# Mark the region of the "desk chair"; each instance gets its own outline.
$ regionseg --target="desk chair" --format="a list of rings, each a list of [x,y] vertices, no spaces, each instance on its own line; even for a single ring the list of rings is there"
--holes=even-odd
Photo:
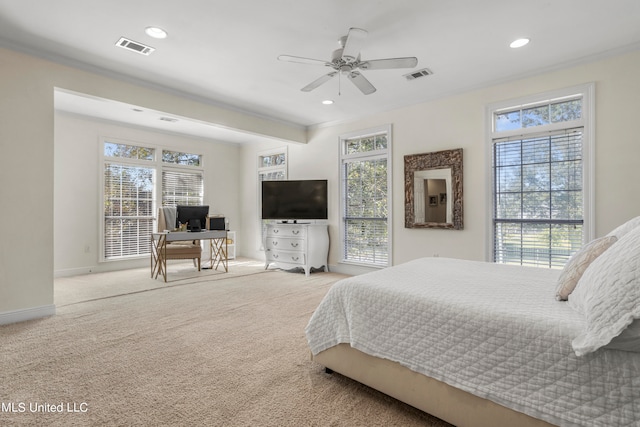
[[[199,240],[194,240],[192,241],[188,241],[168,242],[166,246],[166,260],[185,259],[193,259],[194,266],[197,266],[199,272],[201,269],[201,264],[202,250]],[[166,209],[173,210],[173,218],[175,219],[176,216],[175,211],[176,208],[165,207],[158,210],[158,231],[170,230],[174,230],[176,224],[167,224],[165,213]]]

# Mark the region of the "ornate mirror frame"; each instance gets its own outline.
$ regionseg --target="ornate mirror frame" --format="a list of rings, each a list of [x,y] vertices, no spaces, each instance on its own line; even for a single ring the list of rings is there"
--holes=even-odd
[[[410,155],[404,156],[405,181],[405,228],[438,228],[459,230],[463,229],[463,152],[462,148],[435,152]],[[422,174],[426,171],[434,171],[440,169],[451,169],[451,184],[447,183],[447,188],[451,188],[451,193],[446,196],[451,202],[450,207],[451,211],[446,216],[452,220],[445,222],[416,222],[415,195],[414,182],[417,174]]]

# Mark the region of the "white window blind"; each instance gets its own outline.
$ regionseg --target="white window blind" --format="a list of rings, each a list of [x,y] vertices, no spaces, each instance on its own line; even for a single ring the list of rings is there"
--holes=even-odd
[[[526,137],[494,140],[493,148],[494,204],[494,261],[502,263],[560,268],[583,244],[583,128],[574,128],[541,135],[531,135]]]
[[[110,163],[105,163],[104,180],[104,257],[108,259],[136,256],[149,253],[151,232],[153,232],[154,184],[154,169],[149,167],[143,167]]]
[[[170,170],[165,168],[162,173],[162,206],[192,205],[203,205],[203,176],[201,171],[194,172]]]
[[[349,262],[381,266],[386,266],[390,263],[389,217],[389,179],[390,175],[388,158],[389,148],[389,140],[388,131],[342,139],[342,216],[343,262]]]

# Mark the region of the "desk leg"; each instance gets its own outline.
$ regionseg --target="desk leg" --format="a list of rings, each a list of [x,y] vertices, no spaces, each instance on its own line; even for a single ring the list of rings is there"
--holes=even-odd
[[[160,254],[161,252],[161,262],[163,278],[165,283],[167,282],[167,276],[166,255],[166,246],[167,248],[166,236],[162,236],[162,244]]]
[[[151,278],[153,278],[155,267],[156,260],[155,247],[155,239],[152,234],[150,241],[150,246],[151,244],[150,251],[150,264]]]
[[[156,279],[161,272],[165,282],[167,281],[166,276],[166,236],[162,235],[157,240],[152,237],[151,242],[152,246],[151,251],[151,277]]]
[[[227,237],[221,238],[210,239],[211,261],[210,267],[211,269],[215,268],[217,270],[221,262],[226,272],[228,272],[228,265],[227,248],[228,250]]]
[[[209,239],[209,248],[210,252],[209,261],[210,262],[209,269],[213,269],[214,267],[214,259],[215,255],[214,244],[214,239]]]

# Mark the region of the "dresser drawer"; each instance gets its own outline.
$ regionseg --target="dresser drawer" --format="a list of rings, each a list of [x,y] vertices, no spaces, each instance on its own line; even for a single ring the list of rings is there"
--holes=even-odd
[[[301,265],[305,265],[306,261],[305,254],[304,252],[267,249],[266,254],[267,261],[282,263]]]
[[[266,240],[266,248],[274,249],[287,250],[301,250],[304,246],[305,239],[291,238],[269,237]]]
[[[274,226],[268,228],[267,233],[267,237],[293,237],[306,238],[306,228],[299,226]]]

